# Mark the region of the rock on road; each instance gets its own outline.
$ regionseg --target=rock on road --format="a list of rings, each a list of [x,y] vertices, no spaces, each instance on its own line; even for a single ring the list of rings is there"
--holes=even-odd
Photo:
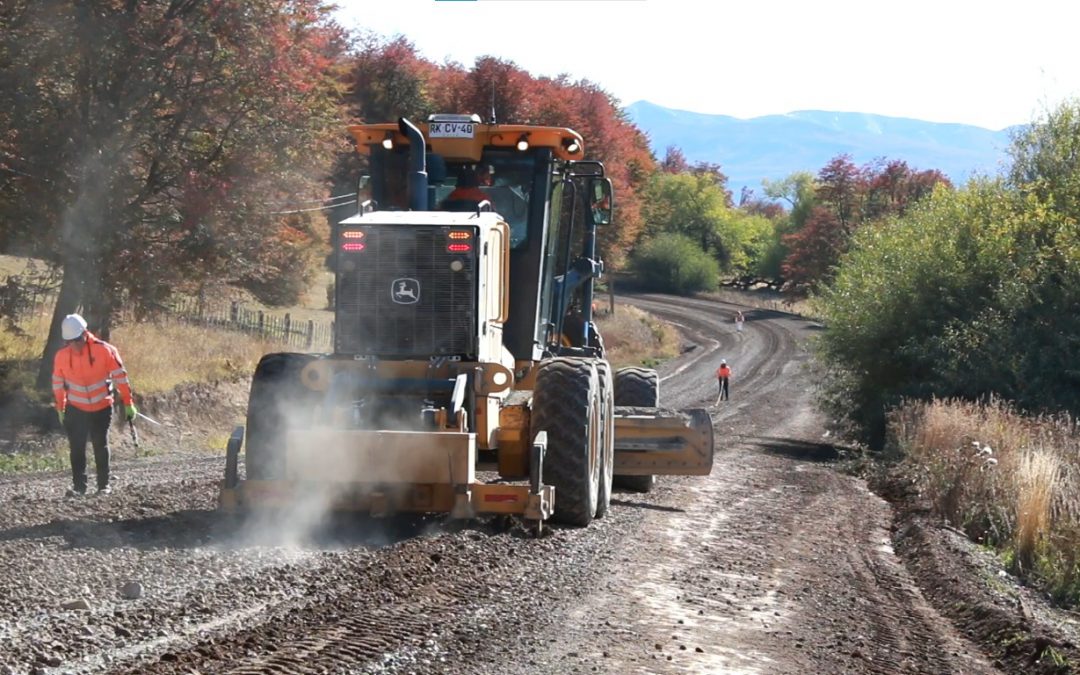
[[[516,526],[496,521],[450,530],[435,519],[408,519],[346,527],[290,544],[282,540],[283,522],[267,523],[268,538],[236,538],[212,513],[223,458],[189,455],[128,463],[117,467],[119,489],[106,499],[65,500],[66,474],[7,477],[0,485],[0,672],[142,673],[591,672],[620,673],[982,673],[997,672],[929,606],[890,547],[891,508],[856,479],[834,471],[821,417],[813,410],[814,384],[805,346],[818,327],[808,320],[773,311],[746,309],[745,331],[736,333],[732,319],[737,306],[705,300],[644,295],[631,302],[678,325],[694,348],[661,368],[663,407],[709,407],[715,426],[718,453],[711,477],[663,478],[651,494],[615,492],[612,512],[586,529],[554,528],[550,536],[533,540]],[[732,366],[731,399],[716,406],[715,368],[723,356]]]

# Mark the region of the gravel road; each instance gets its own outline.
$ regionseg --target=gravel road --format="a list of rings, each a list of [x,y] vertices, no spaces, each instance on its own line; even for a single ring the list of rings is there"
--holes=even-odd
[[[734,331],[734,304],[646,295],[632,302],[678,325],[693,348],[662,368],[661,404],[667,407],[708,407],[714,419],[718,457],[710,477],[664,478],[650,495],[616,492],[610,514],[586,529],[554,528],[547,537],[532,539],[513,521],[491,521],[452,529],[432,517],[327,524],[302,536],[292,536],[286,522],[273,522],[242,536],[212,512],[224,458],[191,453],[119,464],[117,490],[109,497],[65,500],[66,474],[15,476],[0,483],[0,673],[378,673],[382,672],[509,673],[566,672],[637,673],[985,673],[998,671],[929,605],[891,547],[892,510],[861,481],[835,471],[823,421],[813,408],[813,375],[804,346],[819,327],[784,313],[746,308],[745,332]],[[715,406],[715,370],[723,356],[732,365],[731,400]]]

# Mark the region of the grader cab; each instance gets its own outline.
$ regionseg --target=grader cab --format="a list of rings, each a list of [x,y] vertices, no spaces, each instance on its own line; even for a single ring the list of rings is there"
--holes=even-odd
[[[468,519],[485,513],[518,514],[539,524],[549,519],[583,527],[609,510],[613,479],[644,491],[657,474],[705,475],[711,471],[713,452],[712,422],[705,410],[660,410],[658,373],[638,367],[612,371],[592,315],[593,282],[603,273],[595,233],[612,222],[613,189],[601,163],[585,160],[582,137],[566,128],[483,123],[478,116],[435,115],[425,123],[367,124],[348,127],[360,153],[367,156],[371,176],[362,189],[360,212],[334,227],[335,331],[333,354],[272,353],[261,360],[252,379],[246,429],[238,426],[230,439],[220,503],[224,509],[274,508],[316,498],[328,509],[374,513],[433,512]],[[246,477],[239,476],[241,448]]]

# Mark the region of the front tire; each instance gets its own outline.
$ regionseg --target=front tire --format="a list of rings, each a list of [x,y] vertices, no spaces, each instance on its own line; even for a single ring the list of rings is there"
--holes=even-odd
[[[263,356],[253,374],[248,405],[244,464],[247,478],[261,480],[279,479],[284,477],[284,455],[287,430],[310,422],[314,405],[313,392],[301,383],[300,374],[304,366],[316,358],[312,355],[292,353],[274,353]]]
[[[547,431],[548,443],[544,466],[544,482],[555,486],[554,521],[581,527],[587,526],[596,515],[599,496],[600,476],[600,411],[599,380],[594,361],[580,358],[554,358],[539,363],[532,405],[532,434]]]

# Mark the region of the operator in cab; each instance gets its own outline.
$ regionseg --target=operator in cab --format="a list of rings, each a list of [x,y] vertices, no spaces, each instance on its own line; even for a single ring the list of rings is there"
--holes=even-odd
[[[469,167],[464,168],[458,177],[455,189],[448,195],[444,203],[460,201],[467,201],[478,202],[488,200],[489,196],[480,187],[490,185],[491,179],[489,170],[484,164],[475,168]]]

